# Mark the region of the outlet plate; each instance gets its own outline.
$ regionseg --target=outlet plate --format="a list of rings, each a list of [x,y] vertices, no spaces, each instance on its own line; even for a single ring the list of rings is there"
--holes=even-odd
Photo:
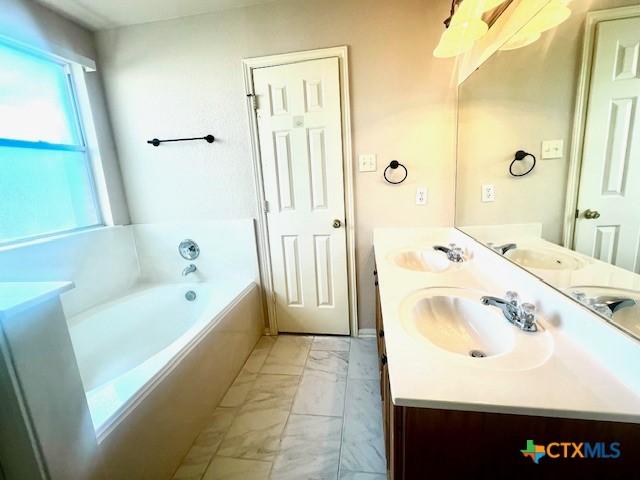
[[[495,187],[493,184],[483,184],[482,187],[482,202],[493,202],[496,200],[496,196]]]
[[[416,194],[416,205],[426,205],[427,203],[428,190],[427,187],[424,187],[420,186],[422,187],[417,187]]]

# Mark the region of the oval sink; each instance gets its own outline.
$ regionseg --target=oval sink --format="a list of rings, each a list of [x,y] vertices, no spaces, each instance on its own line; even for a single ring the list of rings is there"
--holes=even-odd
[[[452,262],[447,259],[446,255],[442,252],[435,251],[432,249],[420,249],[418,250],[403,250],[390,255],[390,260],[400,267],[406,269],[416,271],[437,273],[442,272],[448,269],[452,266]]]
[[[585,300],[587,305],[593,308],[589,303],[601,303],[614,298],[619,299],[628,299],[635,301],[635,305],[628,305],[611,312],[607,316],[607,320],[637,338],[640,338],[640,291],[631,290],[611,287],[587,286],[573,286],[566,290],[571,294],[574,299],[576,293],[581,293],[586,296]]]
[[[537,367],[546,361],[553,353],[553,338],[539,322],[537,333],[523,332],[508,322],[501,310],[494,307],[482,305],[480,298],[488,293],[469,289],[457,288],[427,288],[413,293],[400,302],[400,321],[406,332],[418,342],[427,343],[446,355],[453,361],[464,362],[473,366],[498,370],[525,370]]]
[[[481,304],[478,296],[461,289],[436,289],[440,292],[434,292],[430,295],[415,299],[405,320],[411,332],[425,338],[438,347],[447,351],[466,356],[489,357],[505,353],[514,347],[515,329],[508,323],[499,310],[487,307]]]
[[[507,252],[504,256],[521,266],[527,268],[546,270],[577,270],[585,266],[586,262],[575,256],[548,249],[537,249],[517,248]]]

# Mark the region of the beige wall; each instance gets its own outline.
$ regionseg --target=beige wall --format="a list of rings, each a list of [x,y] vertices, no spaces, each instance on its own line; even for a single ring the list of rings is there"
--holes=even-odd
[[[584,29],[584,23],[587,11],[637,4],[639,0],[574,0],[569,5],[573,13],[571,17],[557,28],[546,33],[535,43],[522,49],[500,52],[492,57],[459,88],[458,168],[456,210],[456,226],[540,222],[544,239],[558,243],[562,241],[563,218],[575,96]],[[521,178],[512,178],[508,173],[508,166],[516,151],[521,149],[531,152],[538,157],[538,163],[533,173]],[[565,149],[563,159],[540,160],[541,141],[563,138]],[[497,200],[492,203],[481,203],[481,184],[495,184]]]
[[[251,217],[256,215],[249,132],[241,64],[241,58],[347,44],[350,49],[351,86],[354,154],[377,153],[378,173],[355,173],[357,251],[360,328],[374,327],[372,228],[379,226],[451,226],[453,217],[455,98],[452,61],[436,60],[431,53],[438,40],[449,5],[449,0],[287,0],[264,5],[104,31],[98,34],[99,66],[103,72],[132,219],[136,223],[181,220]],[[212,133],[220,140],[212,146],[205,143],[188,143],[157,149],[146,144],[146,139],[196,135]],[[409,168],[409,179],[401,186],[387,186],[382,180],[382,170],[391,159],[398,159]],[[421,184],[429,188],[429,205],[421,207],[415,205],[415,188]]]

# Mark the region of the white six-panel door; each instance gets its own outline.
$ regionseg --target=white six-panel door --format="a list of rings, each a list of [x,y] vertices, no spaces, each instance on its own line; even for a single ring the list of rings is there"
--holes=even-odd
[[[598,26],[596,46],[594,54],[585,130],[585,135],[578,201],[578,217],[576,221],[575,240],[575,250],[616,265],[640,273],[640,104],[640,16],[626,19],[601,22]],[[598,218],[586,218],[585,213],[588,209],[599,214]]]
[[[254,92],[256,96],[258,128],[265,195],[268,207],[267,220],[278,329],[282,332],[349,334],[349,320],[343,167],[339,58],[323,59],[257,69],[253,70]]]

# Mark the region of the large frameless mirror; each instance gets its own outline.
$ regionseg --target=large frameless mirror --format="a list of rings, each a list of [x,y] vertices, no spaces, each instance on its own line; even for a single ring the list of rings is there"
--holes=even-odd
[[[627,333],[640,339],[640,104],[640,2],[636,0],[576,0],[557,2],[556,16],[535,17],[459,87],[456,226],[557,289],[588,306]]]

